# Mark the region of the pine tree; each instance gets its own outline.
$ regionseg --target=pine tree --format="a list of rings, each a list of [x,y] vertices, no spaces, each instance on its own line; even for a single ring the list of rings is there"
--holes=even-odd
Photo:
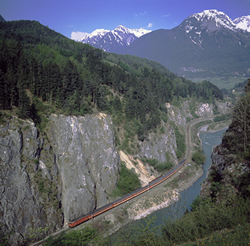
[[[31,117],[31,109],[30,100],[26,93],[26,92],[22,86],[19,91],[19,111],[18,116],[21,118],[27,118]]]
[[[3,109],[8,109],[10,106],[10,99],[8,89],[8,84],[6,82],[4,74],[0,68],[0,108]]]

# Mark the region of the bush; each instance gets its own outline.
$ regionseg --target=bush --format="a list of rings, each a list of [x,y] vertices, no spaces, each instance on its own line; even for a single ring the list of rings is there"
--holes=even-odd
[[[59,237],[54,239],[51,237],[48,238],[45,243],[44,246],[66,246],[70,245],[72,246],[85,245],[95,238],[97,233],[96,229],[91,228],[90,226],[86,226],[84,229],[80,230],[73,230],[66,234],[65,233],[61,233]]]
[[[114,197],[118,196],[122,196],[127,194],[141,187],[141,184],[139,179],[135,171],[127,169],[125,165],[123,163],[121,166],[120,176],[118,181],[116,189],[112,192],[112,196]]]
[[[206,159],[206,158],[203,152],[202,151],[199,151],[195,152],[192,156],[192,160],[197,164],[204,164],[204,163]]]
[[[217,116],[214,118],[214,122],[224,121],[230,119],[231,119],[232,115],[231,117],[231,114],[227,114],[225,115]]]
[[[231,203],[227,205],[223,204],[218,205],[213,203],[209,201],[201,203],[195,211],[185,214],[181,219],[174,221],[167,221],[162,231],[163,236],[167,246],[169,241],[169,245],[173,245],[178,243],[190,241],[194,241],[198,238],[202,238],[207,236],[213,232],[227,228],[231,228],[239,224],[243,225],[250,222],[249,216],[248,215],[250,211],[250,199],[245,200],[239,197],[229,202]]]
[[[145,162],[149,164],[149,165],[155,167],[153,168],[159,172],[163,172],[161,171],[167,170],[172,168],[172,163],[168,160],[165,162],[160,162],[156,159],[152,159],[144,157],[145,158],[140,159],[143,161],[141,162]]]
[[[45,192],[44,185],[44,181],[39,181],[38,186],[39,192],[42,192],[40,193]]]
[[[176,139],[177,149],[176,154],[178,159],[182,157],[186,150],[185,137],[185,135],[181,134],[178,129],[175,125],[173,125],[175,133]]]

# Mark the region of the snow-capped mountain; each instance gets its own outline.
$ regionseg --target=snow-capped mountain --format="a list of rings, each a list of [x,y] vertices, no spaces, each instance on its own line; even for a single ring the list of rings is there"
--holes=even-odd
[[[121,54],[126,54],[133,55],[159,62],[173,72],[181,76],[185,76],[188,78],[196,78],[221,77],[240,76],[245,77],[250,75],[250,27],[250,16],[243,17],[232,20],[229,16],[222,12],[217,10],[206,10],[202,12],[194,14],[185,19],[180,25],[170,30],[163,29],[154,31],[134,41],[131,45],[120,51]]]
[[[130,29],[121,25],[118,26],[118,27],[111,31],[110,30],[100,29],[95,30],[95,31],[79,40],[78,41],[80,42],[87,43],[94,46],[94,47],[102,49],[106,51],[112,52],[116,52],[120,47],[124,47],[128,46],[137,39],[142,36],[152,31],[144,29],[143,28],[137,29]]]
[[[223,27],[232,30],[234,30],[236,26],[234,22],[224,13],[220,11],[216,10],[205,10],[205,11],[191,15],[190,17],[186,19],[186,22],[190,22],[194,17],[197,21],[197,22],[193,24],[196,24],[200,23],[200,26],[205,28],[209,31],[213,31],[218,30]],[[190,26],[189,29],[191,28]]]
[[[250,32],[250,15],[246,16],[245,16],[237,18],[233,21],[234,23],[235,25],[236,23],[236,28],[241,29],[245,31]]]
[[[98,42],[106,33],[110,32],[109,30],[101,29],[97,29],[90,34],[85,36],[79,40],[77,41],[85,43],[90,43],[90,42],[94,44]]]
[[[194,14],[190,16],[186,19],[183,22],[180,26],[185,26],[186,29],[186,33],[188,33],[194,28],[195,30],[200,29],[206,30],[208,32],[212,32],[217,30],[221,30],[221,28],[229,29],[230,30],[236,32],[240,30],[244,30],[245,31],[250,32],[250,15],[237,18],[234,20],[230,19],[230,17],[224,13],[220,11],[216,10],[206,10],[202,12]]]
[[[193,14],[183,21],[179,26],[173,29],[178,29],[185,32],[189,37],[193,43],[201,47],[204,41],[204,37],[207,37],[207,33],[213,33],[216,31],[229,31],[235,33],[243,30],[249,32],[250,32],[250,16],[241,17],[236,19],[233,21],[229,16],[222,12],[217,10],[206,10],[200,13]]]

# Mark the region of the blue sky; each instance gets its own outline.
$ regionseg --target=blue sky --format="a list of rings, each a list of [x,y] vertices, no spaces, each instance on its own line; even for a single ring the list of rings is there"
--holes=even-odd
[[[201,12],[207,9],[216,9],[225,13],[232,19],[250,14],[250,0],[0,0],[0,13],[7,21],[25,19],[39,21],[41,24],[46,25],[58,32],[70,38],[72,33],[83,32],[90,33],[96,29],[105,29],[112,30],[121,24],[129,28],[143,28],[151,30],[164,29],[170,29],[180,24],[186,18],[192,14]]]

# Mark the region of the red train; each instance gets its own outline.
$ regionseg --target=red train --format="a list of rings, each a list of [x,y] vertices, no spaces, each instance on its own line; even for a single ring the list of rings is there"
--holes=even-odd
[[[85,215],[83,217],[77,218],[72,221],[69,222],[69,227],[74,227],[103,213],[137,196],[149,190],[163,182],[174,174],[180,170],[185,163],[184,159],[181,163],[172,170],[163,176],[161,176],[150,182],[148,185],[141,188],[121,198],[120,199],[106,205],[96,210],[95,211]]]

